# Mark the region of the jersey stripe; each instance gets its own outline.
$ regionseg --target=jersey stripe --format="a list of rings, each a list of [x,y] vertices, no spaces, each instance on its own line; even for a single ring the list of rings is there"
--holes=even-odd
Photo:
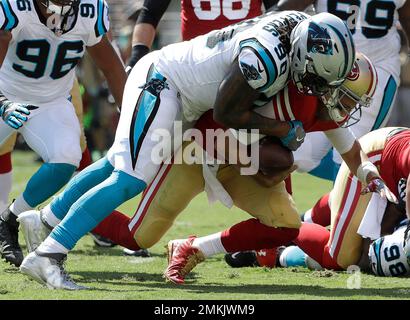
[[[1,0],[0,5],[4,13],[5,18],[5,22],[1,27],[2,30],[7,30],[9,31],[13,29],[17,26],[18,22],[18,18],[17,17],[12,10],[10,4],[8,0]]]
[[[267,76],[267,80],[266,84],[256,89],[262,91],[263,91],[269,88],[273,84],[276,79],[278,74],[278,70],[274,59],[269,51],[255,38],[249,38],[251,39],[242,40],[240,43],[240,47],[241,49],[245,47],[251,48],[252,50],[257,56],[262,63],[265,69]]]
[[[94,28],[95,32],[97,38],[101,36],[107,32],[108,31],[104,23],[104,12],[105,8],[103,0],[98,0],[97,3],[97,20]]]
[[[294,120],[296,119],[293,113],[290,102],[289,95],[289,91],[287,85],[284,90],[284,97],[286,109],[289,116],[290,120]]]
[[[393,77],[394,76],[390,76],[390,77],[385,88],[381,106],[375,122],[372,129],[373,130],[380,128],[382,124],[386,118],[393,103],[397,90],[397,86],[396,82]]]
[[[280,99],[282,111],[283,112],[285,121],[289,121],[290,119],[289,113],[288,112],[286,106],[284,95],[284,91],[282,90],[281,90],[278,95],[280,96]]]
[[[284,121],[285,121],[285,118],[282,110],[283,108],[280,97],[280,94],[277,94],[276,97],[277,111],[278,109],[279,120]]]

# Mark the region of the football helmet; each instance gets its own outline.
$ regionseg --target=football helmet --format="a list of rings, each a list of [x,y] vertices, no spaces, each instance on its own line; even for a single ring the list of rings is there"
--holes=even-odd
[[[377,72],[372,63],[364,54],[357,52],[355,61],[352,68],[351,72],[347,75],[346,79],[340,87],[331,94],[326,94],[321,97],[321,99],[327,108],[330,116],[341,127],[348,127],[355,124],[360,120],[362,112],[362,107],[369,108],[378,82]]]
[[[52,14],[57,14],[61,16],[71,15],[75,13],[79,5],[81,0],[39,0],[41,4],[47,8]]]
[[[292,79],[299,91],[305,94],[320,96],[340,86],[351,71],[355,58],[355,48],[351,33],[345,23],[339,18],[329,13],[320,13],[300,22],[292,31],[290,37],[291,49],[290,53],[291,61],[291,66],[290,70]]]

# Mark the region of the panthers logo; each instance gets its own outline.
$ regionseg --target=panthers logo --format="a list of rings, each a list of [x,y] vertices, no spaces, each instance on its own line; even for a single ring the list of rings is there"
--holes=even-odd
[[[308,31],[307,48],[308,52],[314,53],[318,53],[328,55],[333,55],[333,50],[332,41],[327,29],[323,28],[314,22],[310,22]]]
[[[164,80],[154,78],[150,80],[143,86],[139,87],[140,88],[147,91],[156,96],[159,96],[160,92],[164,89],[169,89],[168,83],[166,82],[166,78],[164,78]]]
[[[249,81],[254,80],[258,80],[262,78],[260,74],[257,69],[253,65],[249,65],[243,62],[240,62],[241,68],[244,75],[245,79]],[[261,71],[263,71],[262,69]]]

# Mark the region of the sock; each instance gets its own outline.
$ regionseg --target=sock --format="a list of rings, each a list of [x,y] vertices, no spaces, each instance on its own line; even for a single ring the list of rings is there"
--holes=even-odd
[[[12,171],[11,152],[9,152],[3,155],[0,155],[0,212],[2,212],[8,205],[8,200],[12,187]]]
[[[286,245],[295,239],[298,234],[298,229],[290,228],[280,228],[270,227],[263,224],[257,219],[250,219],[245,221],[241,222],[222,232],[221,241],[226,251],[231,253],[239,251],[257,250],[276,247],[282,245]]]
[[[17,216],[21,213],[33,209],[33,207],[28,204],[25,200],[23,195],[20,195],[20,196],[16,198],[16,200],[12,203],[10,207],[10,211],[15,215]]]
[[[330,255],[329,252],[328,242],[330,237],[330,233],[325,227],[315,224],[307,223],[303,223],[299,230],[299,234],[293,242],[302,250],[308,255],[316,261],[324,268],[337,270],[341,269]]]
[[[194,239],[192,246],[199,249],[204,255],[206,259],[207,258],[213,255],[221,253],[227,253],[227,252],[222,244],[221,237],[223,232],[219,232],[214,234]]]
[[[284,267],[290,267],[301,266],[306,267],[306,260],[307,256],[299,247],[295,246],[289,246],[284,249],[281,254],[279,260],[281,266]]]
[[[329,201],[330,193],[328,193],[318,200],[316,204],[304,214],[304,216],[303,221],[309,223],[315,223],[325,227],[329,226],[331,222],[331,214],[330,205]]]
[[[23,193],[23,197],[31,207],[35,207],[45,201],[61,189],[70,179],[76,168],[76,167],[70,164],[60,163],[44,163],[36,173],[30,178]]]
[[[87,167],[92,164],[92,160],[90,152],[88,148],[89,147],[86,147],[82,154],[82,157],[79,166],[76,171],[79,172],[86,168]]]
[[[92,232],[101,236],[109,239],[115,243],[124,247],[131,250],[137,250],[141,249],[136,242],[133,236],[133,233],[129,230],[128,226],[130,222],[130,217],[118,211],[113,211],[110,215],[97,225],[97,227],[92,230]]]
[[[134,197],[143,191],[146,186],[145,182],[132,176],[120,171],[114,170],[108,178],[93,188],[89,190],[76,201],[71,207],[67,215],[53,230],[50,236],[65,247],[71,250],[81,237],[93,229],[117,207],[126,201]]]
[[[56,217],[61,220],[65,217],[71,206],[84,194],[89,190],[108,178],[112,172],[114,168],[109,162],[106,157],[105,157],[89,166],[69,181],[64,191],[57,196],[51,203],[50,206],[51,210]]]
[[[37,250],[42,253],[58,253],[67,254],[69,250],[62,245],[58,242],[49,236],[40,244],[40,246],[35,250]]]
[[[48,205],[41,210],[41,217],[47,224],[53,228],[60,223],[61,219],[57,218],[51,209],[51,207],[49,203]]]

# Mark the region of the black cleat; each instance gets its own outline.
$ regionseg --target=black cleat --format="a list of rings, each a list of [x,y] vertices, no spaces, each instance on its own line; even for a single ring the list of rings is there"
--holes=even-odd
[[[17,217],[10,210],[10,206],[0,214],[0,251],[1,257],[10,263],[18,267],[20,266],[23,260],[23,255],[22,250],[18,242],[18,233],[19,223],[16,221]]]
[[[149,257],[151,256],[150,252],[146,249],[132,250],[125,248],[123,250],[123,254],[126,256],[130,256],[141,257],[146,258],[144,257]]]
[[[99,247],[109,248],[111,247],[115,247],[117,244],[107,238],[105,238],[95,233],[90,232],[89,234],[93,239],[95,245]]]
[[[244,251],[242,252],[237,252],[225,255],[225,260],[227,264],[234,268],[249,267],[254,267],[259,265],[257,259],[255,251]]]

